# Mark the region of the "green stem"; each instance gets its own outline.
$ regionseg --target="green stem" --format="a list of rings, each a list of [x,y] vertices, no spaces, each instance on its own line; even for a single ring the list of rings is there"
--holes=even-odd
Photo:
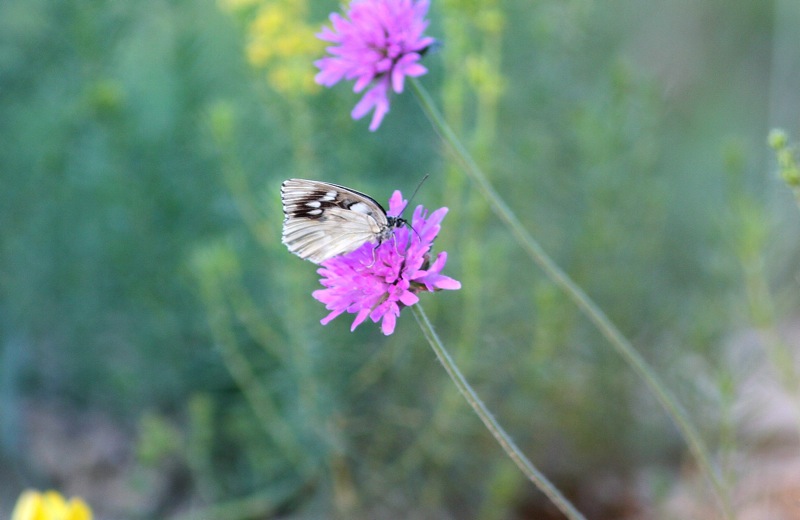
[[[719,499],[726,518],[733,518],[721,478],[711,462],[708,450],[685,412],[632,345],[603,312],[589,297],[549,256],[540,245],[528,232],[516,216],[499,195],[438,111],[430,95],[415,78],[410,78],[410,85],[432,125],[464,168],[465,172],[483,195],[497,216],[505,223],[521,246],[535,263],[544,271],[546,275],[564,291],[607,339],[616,350],[645,382],[678,427],[698,464],[711,483]]]
[[[441,342],[432,325],[419,303],[411,307],[415,317],[431,347],[460,392],[483,422],[507,454],[525,475],[532,482],[571,520],[586,519],[555,487],[525,456],[489,411],[469,384]]]

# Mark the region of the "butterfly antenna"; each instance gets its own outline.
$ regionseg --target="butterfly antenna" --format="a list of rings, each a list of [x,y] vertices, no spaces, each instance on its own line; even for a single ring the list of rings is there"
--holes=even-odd
[[[422,239],[418,232],[409,224],[408,226],[418,238],[420,241],[421,243]]]
[[[407,203],[404,207],[402,211],[400,212],[400,216],[402,216],[402,214],[405,210],[408,206],[409,207],[411,202],[412,202],[418,191],[424,182],[429,178],[430,174],[425,174],[425,175],[418,184]]]
[[[424,182],[429,178],[430,174],[426,174],[420,181],[408,201],[408,202],[401,211],[398,219],[408,226],[421,241],[421,238],[417,231],[413,227],[409,222],[402,218],[402,215],[406,208],[409,207],[414,198]]]

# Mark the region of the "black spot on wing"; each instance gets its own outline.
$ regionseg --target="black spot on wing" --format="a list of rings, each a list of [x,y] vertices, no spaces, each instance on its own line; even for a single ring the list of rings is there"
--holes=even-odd
[[[378,216],[373,214],[378,211],[385,217],[386,213],[382,206],[369,196],[339,185],[314,181],[306,181],[288,180],[283,183],[281,190],[284,212],[286,219],[300,218],[305,219],[324,219],[326,211],[332,208],[337,208],[349,210],[358,203],[370,210],[365,211],[358,209],[361,213],[371,214],[378,219]]]

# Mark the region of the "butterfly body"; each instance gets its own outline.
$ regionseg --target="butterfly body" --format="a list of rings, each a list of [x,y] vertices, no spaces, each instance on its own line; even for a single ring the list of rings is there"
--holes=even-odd
[[[282,241],[292,253],[318,264],[329,258],[351,252],[367,242],[379,244],[391,237],[395,228],[402,227],[407,222],[402,218],[389,216],[379,203],[367,195],[340,185],[319,181],[296,179],[290,179],[283,182],[281,189],[284,217]]]

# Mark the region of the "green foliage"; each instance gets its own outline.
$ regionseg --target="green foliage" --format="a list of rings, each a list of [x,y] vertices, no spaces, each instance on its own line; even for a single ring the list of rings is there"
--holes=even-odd
[[[437,247],[450,253],[447,272],[464,283],[463,291],[421,297],[440,335],[487,404],[533,461],[558,482],[579,483],[601,472],[632,474],[643,467],[673,468],[680,442],[651,396],[561,292],[535,270],[441,149],[437,138],[410,95],[392,97],[392,109],[377,133],[348,116],[357,98],[345,84],[312,96],[283,97],[245,64],[245,29],[212,2],[7,0],[0,4],[0,301],[3,349],[23,344],[23,361],[10,377],[30,396],[71,401],[112,412],[139,433],[140,456],[150,465],[166,454],[187,467],[197,494],[209,506],[270,492],[246,506],[252,518],[278,511],[324,517],[408,517],[425,512],[508,519],[519,501],[532,494],[452,387],[408,314],[401,316],[396,334],[386,339],[370,322],[350,333],[350,315],[319,326],[327,311],[309,295],[317,286],[314,266],[290,255],[280,243],[279,182],[290,176],[323,179],[355,187],[384,202],[395,188],[409,193],[425,173],[432,173],[417,199],[428,207],[450,206]],[[770,8],[746,1],[702,5],[682,15],[677,1],[665,9],[685,35],[680,43],[652,17],[653,3],[507,0],[503,2],[434,2],[430,33],[443,40],[443,48],[425,55],[431,73],[423,78],[500,192],[567,272],[594,298],[668,381],[710,438],[727,435],[719,407],[729,392],[700,398],[686,360],[713,367],[720,358],[721,339],[746,321],[773,327],[797,302],[798,228],[764,180],[767,74]],[[717,20],[728,30],[710,36],[691,22]],[[676,62],[659,61],[658,50],[675,44]],[[315,2],[311,25],[323,23],[326,10]],[[733,384],[723,368],[707,377]]]

